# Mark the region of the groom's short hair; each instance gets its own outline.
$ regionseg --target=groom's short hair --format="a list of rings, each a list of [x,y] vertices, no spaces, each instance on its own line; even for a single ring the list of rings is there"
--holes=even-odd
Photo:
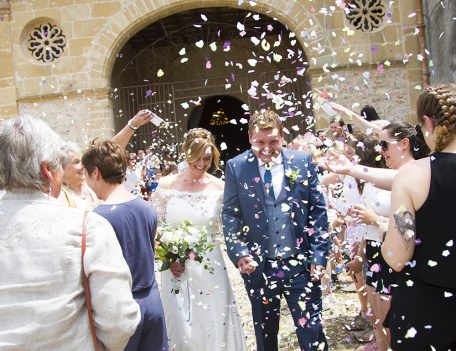
[[[277,113],[271,110],[262,109],[259,111],[255,111],[251,116],[249,122],[249,132],[251,133],[257,130],[266,129],[277,128],[280,135],[283,133],[282,121]]]

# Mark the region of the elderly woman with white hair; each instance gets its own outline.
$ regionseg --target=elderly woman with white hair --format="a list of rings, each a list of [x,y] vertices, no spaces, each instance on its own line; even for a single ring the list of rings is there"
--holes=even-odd
[[[29,117],[24,117],[0,122],[0,189],[6,192],[0,200],[0,313],[0,349],[12,351],[56,350],[123,350],[140,321],[139,307],[131,296],[131,276],[113,229],[106,220],[96,214],[62,205],[56,198],[60,192],[63,174],[61,163],[61,139],[43,121]],[[89,289],[84,289],[84,282],[88,282]]]
[[[70,207],[85,209],[91,209],[97,206],[99,202],[95,194],[91,188],[85,184],[84,168],[81,162],[81,152],[80,148],[76,143],[68,142],[63,145],[62,149],[63,153],[62,157],[63,179],[63,184],[59,198],[62,202]]]

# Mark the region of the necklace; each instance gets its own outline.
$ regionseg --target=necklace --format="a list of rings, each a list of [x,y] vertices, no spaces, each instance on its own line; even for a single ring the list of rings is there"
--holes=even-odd
[[[78,195],[81,199],[86,200],[87,198],[87,194],[82,192],[80,195]]]
[[[75,189],[70,188],[71,192],[75,195],[83,200],[86,200],[87,198],[87,194],[84,190],[82,187],[82,189],[80,194],[79,194],[75,191],[73,190]]]

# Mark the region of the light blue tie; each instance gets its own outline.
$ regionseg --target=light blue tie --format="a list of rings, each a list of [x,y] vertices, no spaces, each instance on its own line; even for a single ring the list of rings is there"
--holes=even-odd
[[[272,164],[264,164],[265,169],[264,178],[264,185],[269,196],[274,200],[275,200],[275,196],[273,186],[272,179],[272,175],[271,170]]]

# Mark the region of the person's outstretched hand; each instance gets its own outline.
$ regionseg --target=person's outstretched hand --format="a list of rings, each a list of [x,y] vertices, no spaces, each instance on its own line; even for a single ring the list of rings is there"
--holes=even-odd
[[[147,110],[140,110],[131,120],[132,124],[136,127],[139,127],[151,121],[155,114],[149,110],[145,109]]]
[[[349,174],[353,167],[353,164],[343,155],[339,153],[332,151],[328,151],[327,156],[318,158],[316,161],[316,165],[330,172],[340,174]]]

